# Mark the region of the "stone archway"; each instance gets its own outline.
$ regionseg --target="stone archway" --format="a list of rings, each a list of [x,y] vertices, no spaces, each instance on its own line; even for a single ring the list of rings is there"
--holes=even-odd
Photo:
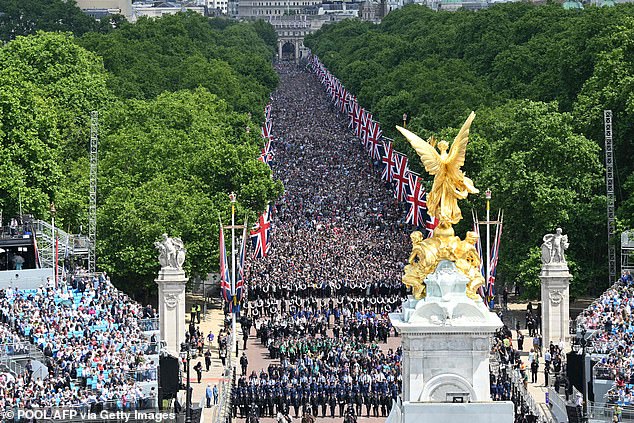
[[[292,40],[287,40],[282,43],[281,54],[280,58],[284,61],[293,61],[297,60],[296,52],[297,48],[296,47],[296,43]]]

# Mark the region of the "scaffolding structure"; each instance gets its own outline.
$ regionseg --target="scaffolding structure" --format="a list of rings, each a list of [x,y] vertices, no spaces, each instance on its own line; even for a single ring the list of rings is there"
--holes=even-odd
[[[97,222],[96,211],[97,189],[97,176],[98,154],[98,111],[91,111],[91,118],[90,141],[90,171],[89,176],[90,180],[89,193],[89,209],[88,218],[89,222],[88,229],[89,236],[88,257],[88,271],[93,274],[96,269],[96,226]]]
[[[606,183],[607,207],[607,226],[608,244],[609,272],[610,282],[615,282],[617,271],[616,268],[616,247],[614,238],[615,232],[615,203],[613,157],[612,119],[612,110],[604,110],[605,147]]]

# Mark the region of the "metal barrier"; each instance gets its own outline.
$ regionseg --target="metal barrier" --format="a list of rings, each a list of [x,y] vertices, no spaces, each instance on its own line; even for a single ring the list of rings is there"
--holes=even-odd
[[[232,383],[235,377],[235,369],[233,363],[233,354],[229,351],[227,355],[227,358],[223,373],[223,378],[220,383],[218,411],[214,423],[223,423],[227,421],[231,421],[231,401]],[[227,348],[231,349],[233,342],[233,338],[234,334],[231,334],[228,339]]]
[[[144,319],[140,319],[139,322],[139,326],[142,331],[158,331],[159,329],[159,319],[157,318],[146,318]]]
[[[556,423],[555,421],[549,413],[544,413],[530,394],[524,385],[524,380],[519,370],[515,369],[510,365],[507,365],[507,374],[510,374],[510,379],[513,386],[521,396],[523,401],[534,416],[537,416],[538,422],[543,423]]]
[[[615,404],[610,404],[590,402],[587,405],[588,418],[594,420],[612,422],[615,414],[619,417],[619,421],[623,422],[627,421],[634,422],[634,406],[623,406]]]

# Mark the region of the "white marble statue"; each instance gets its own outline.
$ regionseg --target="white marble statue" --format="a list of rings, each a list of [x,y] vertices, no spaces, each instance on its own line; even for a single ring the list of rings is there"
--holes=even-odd
[[[564,252],[569,246],[568,238],[567,235],[562,235],[562,228],[557,228],[555,234],[547,234],[543,237],[542,252],[542,264],[561,263],[566,263]]]
[[[159,256],[158,258],[162,268],[169,268],[182,269],[182,266],[185,260],[186,249],[184,247],[183,241],[177,237],[173,238],[169,237],[165,233],[162,235],[163,239],[154,243],[155,248],[159,250]]]

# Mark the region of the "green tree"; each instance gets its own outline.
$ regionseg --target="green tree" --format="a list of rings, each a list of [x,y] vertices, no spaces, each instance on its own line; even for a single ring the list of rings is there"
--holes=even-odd
[[[126,281],[129,288],[139,292],[154,289],[153,279],[158,267],[152,243],[164,232],[182,237],[188,248],[187,270],[192,275],[205,275],[217,267],[217,230],[219,214],[226,219],[229,211],[227,194],[233,191],[238,194],[239,216],[248,215],[253,222],[259,212],[282,192],[281,184],[272,179],[270,168],[257,160],[261,141],[256,131],[246,132],[247,116],[233,112],[227,103],[204,89],[161,94],[154,100],[128,100],[113,108],[104,119],[104,130],[108,135],[102,138],[102,157],[100,164],[101,183],[99,214],[99,267],[107,270],[119,281]]]
[[[572,115],[565,113],[559,113],[557,104],[524,101],[510,103],[495,109],[481,111],[474,124],[474,131],[482,136],[473,143],[478,150],[477,143],[490,143],[490,155],[472,170],[476,185],[482,188],[490,187],[493,193],[492,209],[502,208],[505,214],[505,231],[500,257],[500,272],[504,281],[521,283],[519,269],[527,268],[531,248],[541,245],[541,236],[561,226],[571,239],[570,258],[579,265],[579,271],[573,281],[573,289],[582,290],[596,283],[605,268],[604,252],[605,230],[595,224],[603,215],[605,199],[596,195],[601,185],[601,165],[598,159],[599,146],[574,132]]]
[[[38,31],[65,32],[69,31],[77,35],[81,35],[87,32],[108,28],[107,25],[101,25],[91,17],[82,12],[77,6],[74,0],[67,1],[63,0],[4,0],[0,5],[0,40],[7,42],[19,36],[34,34]]]
[[[59,224],[71,225],[77,231],[83,209],[87,209],[87,194],[80,207],[76,193],[87,179],[87,161],[79,159],[87,156],[90,111],[106,107],[110,100],[110,95],[106,87],[106,74],[100,59],[92,53],[75,44],[72,35],[45,33],[18,38],[0,48],[0,133],[4,173],[0,195],[0,203],[6,215],[17,214],[18,196],[22,201],[23,209],[37,216],[47,216],[50,200],[55,200],[59,213]],[[69,171],[77,178],[63,177]]]

